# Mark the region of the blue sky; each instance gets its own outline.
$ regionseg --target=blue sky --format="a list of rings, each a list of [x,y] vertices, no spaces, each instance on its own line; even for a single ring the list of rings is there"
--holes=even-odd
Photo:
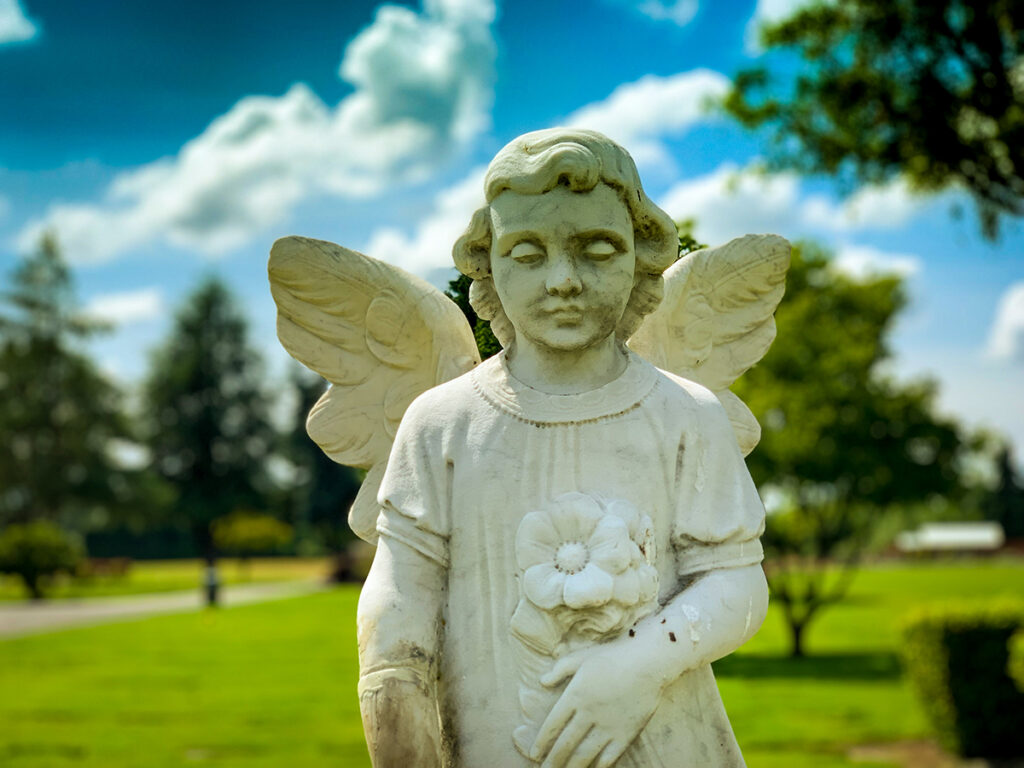
[[[798,0],[504,0],[429,0],[423,3],[321,2],[148,2],[0,0],[0,272],[5,276],[45,228],[57,231],[85,307],[118,323],[116,332],[93,345],[103,367],[130,387],[144,373],[149,350],[168,332],[171,314],[202,276],[217,272],[232,285],[252,319],[254,339],[267,355],[273,380],[280,380],[286,357],[274,338],[274,309],[264,276],[267,250],[277,236],[300,234],[331,240],[394,262],[441,285],[453,276],[449,249],[481,196],[480,168],[506,141],[527,130],[571,122],[604,131],[633,152],[650,195],[676,218],[696,217],[700,238],[714,244],[748,232],[774,231],[792,239],[813,237],[836,251],[838,266],[849,271],[896,270],[906,275],[913,303],[893,335],[895,376],[930,376],[940,382],[940,406],[970,424],[1000,430],[1013,438],[1020,461],[1024,444],[1024,225],[1011,221],[997,244],[981,238],[970,203],[957,193],[917,198],[899,181],[841,198],[828,180],[757,176],[751,171],[762,148],[760,138],[700,109],[706,97],[722,93],[732,76],[759,56],[750,34],[759,19],[784,15]]]

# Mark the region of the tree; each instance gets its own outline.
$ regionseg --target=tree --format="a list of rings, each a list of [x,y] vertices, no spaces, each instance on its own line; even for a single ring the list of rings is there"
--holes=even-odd
[[[466,317],[473,332],[482,359],[486,359],[499,352],[502,348],[500,343],[491,331],[490,322],[478,317],[469,300],[469,294],[472,278],[462,274],[450,281],[445,294],[457,304]]]
[[[995,486],[982,502],[982,511],[988,519],[1000,523],[1007,538],[1024,538],[1024,484],[1014,466],[1009,445],[1004,444],[999,447],[995,462],[997,477]]]
[[[803,655],[806,627],[824,606],[841,599],[877,525],[902,504],[919,504],[935,497],[955,497],[964,490],[958,461],[968,446],[953,422],[937,417],[933,411],[934,387],[928,383],[901,384],[885,376],[880,366],[889,356],[888,335],[906,300],[899,278],[885,275],[857,281],[834,270],[824,252],[807,244],[795,247],[784,298],[776,314],[778,338],[761,363],[742,377],[733,388],[759,419],[763,429],[761,442],[747,460],[753,477],[765,495],[783,499],[782,510],[769,515],[765,538],[767,571],[774,601],[781,606],[791,631],[793,655]]]
[[[143,393],[148,421],[148,442],[155,471],[176,490],[172,513],[189,527],[197,551],[205,558],[212,574],[216,563],[217,551],[211,527],[214,520],[243,508],[266,509],[266,494],[272,490],[267,467],[276,439],[270,422],[259,355],[248,345],[246,320],[235,305],[225,285],[212,277],[201,284],[178,314],[169,337],[155,353]]]
[[[84,553],[80,540],[64,531],[51,522],[44,520],[37,520],[29,523],[12,525],[0,532],[0,573],[9,573],[19,576],[32,599],[39,600],[44,597],[44,580],[62,572],[73,574]]]
[[[270,515],[244,511],[238,511],[212,522],[213,540],[219,551],[230,553],[238,557],[248,579],[248,566],[250,558],[256,554],[271,553],[288,545],[293,539],[293,527]]]
[[[358,492],[361,478],[358,470],[334,462],[310,438],[305,429],[306,418],[309,411],[325,390],[326,382],[316,374],[299,372],[292,378],[299,394],[293,427],[288,436],[287,454],[298,470],[294,489],[293,516],[299,534],[309,527],[335,559],[332,575],[332,580],[347,580],[351,578],[351,560],[347,552],[347,545],[355,538],[346,521],[348,510]]]
[[[0,442],[0,525],[46,520],[79,532],[100,526],[112,516],[126,511],[140,476],[119,466],[111,451],[116,441],[133,438],[123,411],[123,394],[99,372],[80,348],[84,341],[104,328],[102,324],[84,317],[77,309],[70,273],[53,238],[44,236],[37,250],[23,260],[12,276],[11,289],[0,297],[5,306],[0,314]]]
[[[766,127],[772,140],[770,166],[839,176],[845,182],[881,183],[903,175],[913,187],[926,191],[963,187],[974,197],[985,236],[996,237],[1001,215],[1024,215],[1024,5],[1014,0],[848,0],[808,4],[781,22],[761,27],[761,40],[767,51],[795,51],[800,61],[783,60],[785,71],[794,73],[788,88],[781,88],[762,66],[740,72],[723,106],[746,127]]]

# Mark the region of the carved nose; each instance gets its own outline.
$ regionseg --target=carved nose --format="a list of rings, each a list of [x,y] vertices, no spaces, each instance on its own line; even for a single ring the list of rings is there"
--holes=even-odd
[[[564,256],[553,259],[546,286],[548,293],[552,295],[563,296],[571,296],[579,294],[582,289],[582,284],[575,266],[571,258]]]

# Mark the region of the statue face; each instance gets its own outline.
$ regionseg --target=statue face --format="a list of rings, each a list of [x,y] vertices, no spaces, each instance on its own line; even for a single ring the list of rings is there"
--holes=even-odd
[[[491,202],[492,237],[491,268],[494,284],[504,310],[517,334],[544,348],[580,351],[613,335],[633,289],[636,260],[632,217],[615,190],[602,183],[589,192],[574,192],[561,185],[539,196],[506,190]]]

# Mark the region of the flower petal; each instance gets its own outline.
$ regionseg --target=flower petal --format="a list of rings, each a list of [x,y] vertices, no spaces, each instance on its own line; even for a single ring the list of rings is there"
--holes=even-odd
[[[560,541],[587,541],[592,533],[595,526],[603,515],[602,509],[595,499],[587,495],[577,492],[573,492],[560,495],[554,499],[551,514],[551,519],[558,532]]]
[[[546,562],[551,562],[560,543],[558,532],[554,526],[549,513],[545,512],[531,512],[524,516],[519,525],[516,536],[516,560],[519,567],[524,570],[536,565]]]
[[[640,578],[635,568],[630,569],[616,576],[614,587],[614,599],[619,603],[626,606],[633,606],[639,602],[640,594]]]
[[[611,598],[613,590],[613,577],[591,562],[579,573],[568,575],[565,580],[564,595],[566,605],[575,609],[599,606],[608,602]]]
[[[542,563],[529,568],[525,572],[523,578],[523,587],[526,597],[537,606],[546,609],[552,609],[563,602],[563,593],[566,576],[549,563]]]
[[[626,523],[614,515],[606,515],[597,525],[588,543],[592,561],[607,572],[614,575],[620,573],[627,568],[636,548],[629,538]]]

